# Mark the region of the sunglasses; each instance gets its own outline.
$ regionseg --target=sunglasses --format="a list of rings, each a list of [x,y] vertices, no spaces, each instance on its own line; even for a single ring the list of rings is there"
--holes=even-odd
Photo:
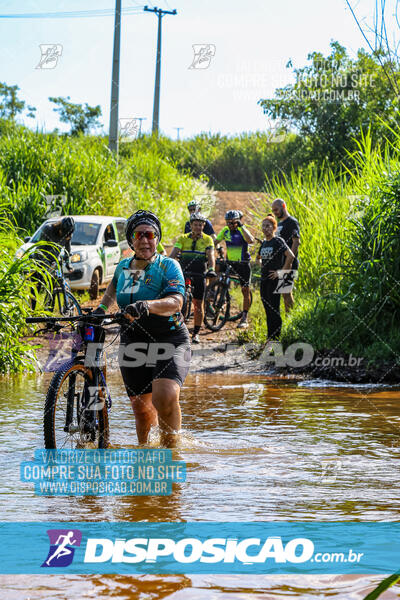
[[[143,231],[145,232],[134,231],[132,235],[132,239],[136,240],[140,240],[144,237],[145,237],[149,240],[154,240],[157,236],[157,234],[153,231]]]
[[[240,221],[232,221],[228,220],[226,221],[227,225],[239,225],[240,223]]]

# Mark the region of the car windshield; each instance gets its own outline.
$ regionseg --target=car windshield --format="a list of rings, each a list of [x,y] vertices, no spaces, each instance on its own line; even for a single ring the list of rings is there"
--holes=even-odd
[[[79,222],[75,221],[75,229],[71,241],[71,245],[95,245],[97,240],[98,235],[101,225],[87,222]]]
[[[71,246],[78,245],[95,245],[98,237],[98,234],[101,226],[102,225],[88,222],[75,221],[75,229],[71,241]],[[45,224],[43,224],[33,236],[30,241],[33,243],[40,241],[41,239],[43,228]]]

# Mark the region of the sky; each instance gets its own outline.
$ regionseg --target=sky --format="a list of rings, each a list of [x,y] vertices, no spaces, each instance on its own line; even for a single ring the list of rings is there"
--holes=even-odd
[[[166,15],[162,21],[162,59],[160,115],[160,131],[175,139],[177,135],[176,127],[181,127],[180,137],[190,137],[201,132],[229,134],[265,130],[269,123],[257,101],[261,98],[273,97],[275,89],[293,81],[292,70],[285,67],[290,58],[294,67],[304,66],[309,53],[316,50],[329,55],[331,41],[336,40],[346,47],[351,55],[366,44],[344,0],[200,0],[161,0],[157,6],[166,10],[177,9],[177,15]],[[62,131],[69,131],[68,125],[61,124],[49,97],[70,97],[70,102],[101,106],[103,131],[108,133],[110,104],[114,19],[112,15],[108,17],[47,19],[18,19],[0,18],[0,81],[20,87],[19,97],[37,108],[36,119],[22,119],[30,127],[50,131],[57,127]],[[156,14],[144,12],[140,0],[122,0],[123,8],[137,8],[136,14],[123,14],[121,30],[120,95],[119,116],[122,124],[137,117],[144,117],[142,132],[151,131],[153,106],[157,26]],[[0,0],[0,14],[61,12],[79,10],[114,9],[114,0]],[[55,45],[59,54],[46,68],[40,67],[42,45]],[[370,0],[358,0],[357,6],[360,16],[370,17]],[[199,51],[206,48],[210,58],[199,62]]]

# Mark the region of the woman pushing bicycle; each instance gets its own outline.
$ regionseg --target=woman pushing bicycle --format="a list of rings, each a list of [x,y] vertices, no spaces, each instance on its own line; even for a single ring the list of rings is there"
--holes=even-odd
[[[150,427],[159,425],[161,432],[161,443],[170,447],[176,445],[177,435],[181,427],[181,414],[179,401],[180,389],[189,370],[190,356],[189,334],[180,313],[185,293],[185,283],[181,268],[176,260],[157,254],[157,244],[161,241],[162,234],[160,222],[156,215],[148,211],[139,210],[128,219],[126,229],[127,242],[134,251],[134,256],[123,259],[118,265],[98,308],[95,313],[106,313],[115,300],[124,314],[126,321],[121,327],[120,367],[125,386],[131,401],[135,417],[138,440],[140,444],[147,443]]]

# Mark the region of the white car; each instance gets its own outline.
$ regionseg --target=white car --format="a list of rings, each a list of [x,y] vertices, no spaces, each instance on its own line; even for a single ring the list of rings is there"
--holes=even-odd
[[[73,273],[67,275],[71,288],[82,290],[89,289],[91,299],[97,298],[100,284],[109,282],[112,278],[116,267],[121,258],[133,254],[125,238],[125,229],[126,219],[119,217],[84,215],[72,216],[75,222],[75,229],[71,241],[71,254],[70,261],[73,268]],[[25,238],[25,244],[16,252],[16,257],[20,258],[24,252],[34,243],[40,241],[41,231],[46,224],[58,221],[62,216],[46,220],[32,236]]]

